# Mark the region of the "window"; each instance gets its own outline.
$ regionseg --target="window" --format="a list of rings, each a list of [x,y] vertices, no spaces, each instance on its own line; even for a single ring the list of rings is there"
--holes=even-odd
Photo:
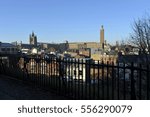
[[[10,51],[10,48],[7,48],[7,51]]]
[[[1,51],[6,51],[6,49],[4,48],[2,48]]]
[[[14,51],[14,48],[11,48],[11,51]]]

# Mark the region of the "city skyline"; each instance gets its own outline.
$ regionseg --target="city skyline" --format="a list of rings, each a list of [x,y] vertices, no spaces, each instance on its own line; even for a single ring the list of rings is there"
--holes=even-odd
[[[52,43],[50,42],[59,43],[64,42],[66,39],[70,42],[79,42],[86,41],[99,42],[99,32],[102,24],[104,25],[105,33],[105,39],[110,43],[115,43],[115,41],[125,39],[128,37],[132,30],[132,23],[137,19],[146,15],[150,11],[149,4],[150,2],[147,0],[136,0],[128,1],[130,0],[122,1],[116,0],[112,1],[84,0],[80,1],[78,0],[74,1],[64,0],[50,0],[40,1],[31,0],[33,1],[28,0],[24,1],[14,0],[13,1],[9,0],[4,0],[6,1],[1,1],[0,8],[0,27],[1,25],[0,32],[0,41],[5,42],[21,41],[24,43],[28,43],[29,35],[33,30],[36,34],[39,42],[45,42]]]

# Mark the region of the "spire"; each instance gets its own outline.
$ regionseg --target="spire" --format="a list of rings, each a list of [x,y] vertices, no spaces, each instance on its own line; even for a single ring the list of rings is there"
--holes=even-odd
[[[32,31],[32,36],[34,36],[34,31]]]

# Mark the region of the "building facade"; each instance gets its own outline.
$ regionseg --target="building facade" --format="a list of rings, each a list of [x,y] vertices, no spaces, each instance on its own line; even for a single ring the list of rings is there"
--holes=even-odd
[[[4,43],[0,42],[0,54],[17,54],[18,52],[17,46],[14,45],[9,43]]]
[[[100,31],[100,46],[103,50],[104,48],[104,29],[102,24]]]
[[[30,45],[38,46],[37,45],[37,37],[34,33],[33,31],[31,35],[30,33],[29,40]]]
[[[77,49],[90,48],[99,48],[100,44],[97,42],[75,42],[73,43],[68,43],[69,45],[69,49]]]

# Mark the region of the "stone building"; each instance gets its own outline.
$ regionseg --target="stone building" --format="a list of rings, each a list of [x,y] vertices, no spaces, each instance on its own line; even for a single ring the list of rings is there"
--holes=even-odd
[[[91,57],[93,60],[98,61],[98,60],[101,61],[103,61],[106,65],[108,61],[109,63],[110,64],[113,62],[115,65],[118,60],[118,56],[116,55],[104,55],[96,54],[92,54]]]
[[[18,52],[17,46],[14,45],[9,43],[4,43],[0,42],[0,54],[17,54]]]
[[[99,48],[100,44],[97,42],[75,42],[73,43],[68,43],[69,45],[69,49],[75,49],[88,48]]]
[[[104,48],[104,40],[105,42],[104,37],[104,29],[102,24],[100,31],[100,46],[103,50]]]
[[[34,33],[33,31],[31,35],[30,33],[29,40],[30,45],[38,46],[37,45],[37,37]]]
[[[100,42],[79,42],[69,43],[69,49],[77,49],[90,48],[100,48],[104,49],[107,44],[106,43],[104,36],[104,28],[102,24],[100,31]]]

